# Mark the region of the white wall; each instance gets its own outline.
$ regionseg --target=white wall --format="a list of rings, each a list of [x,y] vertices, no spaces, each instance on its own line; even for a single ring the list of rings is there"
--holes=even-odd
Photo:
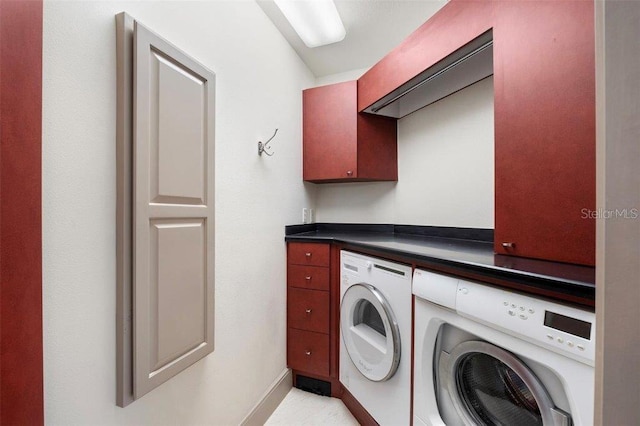
[[[49,425],[92,424],[238,424],[285,367],[285,320],[286,316],[284,224],[299,223],[301,207],[311,204],[314,188],[301,183],[301,88],[313,86],[314,78],[254,1],[171,2],[153,1],[124,3],[44,1],[43,199],[45,419]],[[125,409],[115,407],[115,148],[116,86],[115,13],[126,11],[217,73],[216,152],[216,332],[214,353]],[[257,157],[257,141],[270,137],[275,127],[281,129],[273,142],[274,157]]]
[[[314,87],[343,82],[352,80],[356,80],[360,78],[369,68],[363,68],[361,69],[357,69],[344,72],[343,73],[333,74],[316,78]]]
[[[398,182],[333,184],[317,185],[315,205],[317,222],[388,223],[422,225],[490,228],[494,227],[494,144],[493,111],[493,78],[488,78],[406,117],[398,121]]]

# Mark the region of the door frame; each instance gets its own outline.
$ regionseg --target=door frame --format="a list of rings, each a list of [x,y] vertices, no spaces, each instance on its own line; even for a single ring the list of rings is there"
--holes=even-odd
[[[42,0],[17,1],[13,0],[0,0],[0,424],[16,424],[35,425],[44,423],[43,390],[42,262],[41,169],[42,122],[42,49],[43,5]]]

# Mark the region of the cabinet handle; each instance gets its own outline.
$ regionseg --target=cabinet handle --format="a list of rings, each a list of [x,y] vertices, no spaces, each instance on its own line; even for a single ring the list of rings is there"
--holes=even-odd
[[[310,276],[306,276],[305,279],[307,281],[311,281],[312,277]]]
[[[503,248],[513,248],[515,247],[515,243],[511,242],[503,242],[502,245]]]
[[[347,176],[351,177],[353,175],[353,171],[349,170],[348,172],[347,170]]]
[[[310,252],[306,252],[305,255],[308,259],[309,258],[312,256],[312,253]]]
[[[311,314],[312,310],[313,309],[307,309],[304,311],[308,314]]]
[[[310,350],[306,350],[308,351],[305,351],[305,355],[310,356],[312,352]]]

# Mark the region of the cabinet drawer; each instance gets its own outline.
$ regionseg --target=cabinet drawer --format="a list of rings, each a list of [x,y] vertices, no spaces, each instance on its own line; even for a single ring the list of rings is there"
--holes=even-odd
[[[329,268],[323,267],[299,265],[290,264],[288,267],[287,280],[290,287],[304,288],[311,289],[329,291]]]
[[[289,243],[288,250],[288,262],[291,264],[321,266],[329,267],[329,256],[330,250],[328,244],[306,243]]]
[[[329,333],[330,314],[329,313],[329,292],[324,291],[288,288],[288,300],[287,313],[288,327],[305,330],[323,333]]]
[[[287,354],[288,366],[293,369],[323,376],[329,376],[329,335],[289,328],[288,331],[288,343]]]

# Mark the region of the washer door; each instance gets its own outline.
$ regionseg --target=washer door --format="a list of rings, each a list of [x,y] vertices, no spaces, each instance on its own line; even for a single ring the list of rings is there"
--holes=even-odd
[[[571,419],[568,414],[555,407],[547,391],[532,371],[521,361],[510,353],[494,345],[479,341],[468,341],[459,344],[449,354],[443,350],[440,354],[439,369],[442,386],[446,386],[457,412],[467,425],[510,425],[527,426],[531,425],[558,426],[571,426]]]
[[[349,287],[343,296],[341,304],[341,332],[345,347],[350,359],[363,376],[372,381],[378,382],[390,379],[395,373],[399,365],[401,352],[399,328],[397,322],[387,301],[378,289],[368,284],[360,283]]]

